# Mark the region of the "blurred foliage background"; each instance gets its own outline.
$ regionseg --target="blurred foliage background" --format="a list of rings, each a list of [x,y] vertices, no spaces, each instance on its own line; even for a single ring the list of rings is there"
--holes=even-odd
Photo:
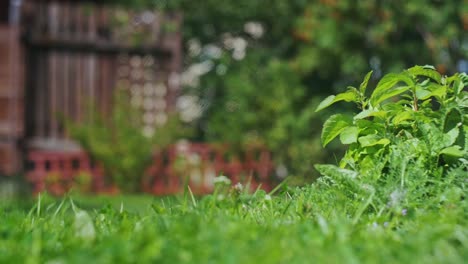
[[[443,74],[450,74],[457,71],[464,72],[468,71],[468,2],[464,0],[415,0],[411,1],[393,0],[352,0],[348,1],[328,0],[205,0],[201,1],[185,0],[117,0],[112,2],[138,9],[151,8],[181,11],[184,15],[184,27],[185,69],[181,77],[186,91],[177,104],[181,112],[185,112],[197,130],[193,139],[201,141],[226,141],[239,148],[246,144],[263,144],[272,150],[278,165],[277,173],[281,177],[295,175],[312,179],[317,175],[311,164],[335,160],[341,153],[333,144],[325,151],[321,150],[319,139],[323,116],[329,116],[327,112],[316,114],[313,110],[324,95],[342,91],[349,85],[357,85],[368,70],[374,70],[372,84],[385,73],[394,72],[416,65],[432,64]]]

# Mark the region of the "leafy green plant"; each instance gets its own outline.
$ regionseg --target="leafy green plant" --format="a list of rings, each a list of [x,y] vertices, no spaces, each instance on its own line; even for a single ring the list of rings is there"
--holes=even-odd
[[[435,174],[444,170],[450,165],[458,164],[467,158],[468,142],[466,134],[468,127],[468,119],[466,111],[468,107],[468,93],[464,90],[468,82],[468,76],[462,72],[449,77],[442,76],[430,66],[416,66],[397,74],[392,73],[384,76],[378,83],[372,93],[368,93],[367,88],[372,72],[368,73],[359,88],[351,87],[345,92],[327,97],[316,109],[319,111],[340,101],[352,102],[356,104],[359,111],[352,116],[345,114],[334,114],[325,122],[321,137],[324,147],[338,136],[342,143],[350,146],[340,163],[340,167],[355,171],[364,177],[380,177],[383,172],[394,169],[397,164],[393,164],[391,159],[397,154],[407,157],[402,166],[409,163],[416,164],[422,168]]]
[[[121,190],[130,192],[139,191],[145,171],[152,161],[153,153],[172,143],[178,138],[185,134],[187,131],[176,116],[170,117],[165,125],[156,128],[154,134],[149,136],[142,133],[141,112],[131,106],[129,101],[124,96],[123,92],[115,92],[113,108],[110,114],[106,119],[101,113],[96,110],[96,106],[91,104],[91,109],[85,122],[75,122],[68,120],[66,124],[72,138],[76,139],[89,154],[97,161],[103,165],[108,181],[116,184]]]

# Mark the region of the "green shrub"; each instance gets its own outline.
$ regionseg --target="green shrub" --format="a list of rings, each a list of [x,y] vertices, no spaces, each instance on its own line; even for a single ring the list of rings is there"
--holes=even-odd
[[[114,103],[109,117],[104,118],[102,114],[98,112],[96,106],[92,104],[85,122],[77,122],[67,121],[66,124],[72,138],[76,139],[91,156],[94,159],[102,164],[108,181],[116,184],[121,190],[129,192],[139,191],[145,171],[151,163],[154,152],[160,150],[174,141],[187,132],[182,125],[176,116],[170,117],[164,126],[157,127],[154,134],[149,136],[142,133],[141,112],[133,108],[122,92],[116,92],[114,99]]]

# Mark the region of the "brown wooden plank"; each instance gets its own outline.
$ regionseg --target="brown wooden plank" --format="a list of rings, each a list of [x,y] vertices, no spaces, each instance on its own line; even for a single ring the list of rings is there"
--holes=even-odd
[[[17,147],[15,142],[8,142],[0,141],[0,174],[3,175],[11,175],[18,172],[21,168],[21,154],[18,148]]]
[[[58,67],[57,64],[57,55],[55,52],[51,52],[48,57],[49,61],[48,66],[49,71],[48,72],[48,82],[47,84],[49,92],[48,95],[50,101],[49,108],[49,121],[48,136],[55,138],[58,136],[58,128],[57,123],[55,118],[55,114],[57,111],[57,99],[58,101],[57,94],[57,85],[58,87],[56,75]]]
[[[43,55],[38,55],[38,68],[36,92],[37,99],[36,108],[37,117],[36,122],[36,130],[37,128],[36,134],[40,137],[44,137],[46,136],[48,109],[48,89],[46,81],[47,71],[47,57]]]
[[[76,115],[76,120],[79,122],[83,120],[83,111],[84,107],[83,94],[84,89],[83,85],[84,75],[84,62],[83,64],[84,59],[82,55],[78,55],[76,58],[76,64],[77,70],[75,74],[76,75],[75,84],[76,89],[75,90]]]

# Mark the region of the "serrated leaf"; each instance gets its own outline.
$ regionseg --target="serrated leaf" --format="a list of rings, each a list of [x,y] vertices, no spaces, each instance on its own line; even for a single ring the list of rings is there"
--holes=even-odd
[[[359,128],[355,126],[349,126],[351,127],[347,127],[341,132],[340,136],[340,140],[342,143],[343,144],[351,144],[357,142],[357,140],[359,132]]]
[[[362,95],[364,95],[367,87],[368,85],[368,83],[373,72],[374,71],[371,71],[367,73],[363,81],[360,86],[360,91]]]
[[[430,78],[438,82],[439,84],[441,81],[441,75],[432,67],[430,68],[426,66],[415,66],[413,67],[408,69],[407,72],[414,76],[422,76]]]
[[[367,147],[377,145],[386,145],[390,143],[390,140],[386,138],[382,138],[377,135],[368,135],[366,136],[360,137],[359,136],[358,141],[362,147]]]
[[[342,114],[335,114],[337,115],[333,115],[324,123],[322,132],[321,137],[322,143],[324,147],[336,137],[347,127],[351,125],[352,125],[352,119],[349,117]]]

